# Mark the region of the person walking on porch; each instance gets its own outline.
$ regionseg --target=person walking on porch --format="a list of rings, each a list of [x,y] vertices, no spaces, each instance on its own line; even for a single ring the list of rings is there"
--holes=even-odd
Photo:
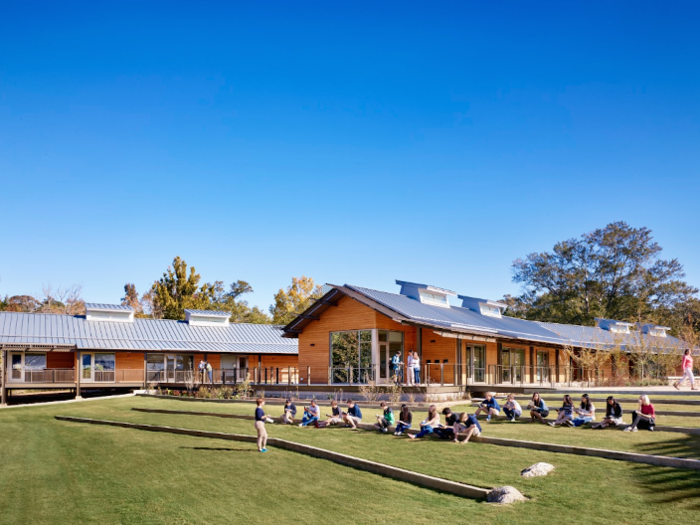
[[[419,355],[417,351],[413,351],[413,362],[414,384],[419,386],[420,382],[420,370],[421,368]]]
[[[682,376],[680,380],[674,383],[674,387],[678,390],[680,390],[679,386],[684,382],[686,378],[688,379],[690,384],[691,390],[698,390],[695,386],[694,382],[693,367],[693,359],[691,354],[690,349],[686,349],[683,356],[682,361]]]
[[[414,360],[412,351],[408,351],[407,356],[406,364],[407,374],[406,380],[408,386],[413,386],[415,377],[413,367],[413,360]]]

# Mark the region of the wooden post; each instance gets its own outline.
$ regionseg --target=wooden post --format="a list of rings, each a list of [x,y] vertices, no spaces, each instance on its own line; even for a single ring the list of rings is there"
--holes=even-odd
[[[310,386],[311,384],[311,367],[309,366],[307,366],[307,386]]]
[[[288,367],[288,385],[291,385],[292,380],[291,379],[291,367]]]
[[[7,357],[7,350],[3,349],[2,352],[2,369],[0,372],[1,389],[0,400],[0,406],[6,406],[7,402],[7,372],[8,368]]]
[[[147,387],[147,354],[145,351],[144,354],[143,375],[143,379],[144,391]]]
[[[441,362],[440,365],[440,380],[441,386],[444,386],[444,362]]]
[[[531,368],[530,375],[531,383],[535,383],[536,382],[535,377],[535,366],[536,368],[535,354],[534,347],[530,345],[529,349]]]
[[[82,399],[81,392],[81,384],[82,368],[81,370],[82,363],[82,359],[81,352],[77,350],[76,355],[76,399]]]
[[[554,382],[559,383],[560,381],[560,368],[559,361],[560,355],[560,351],[558,348],[555,351],[555,353],[556,381]]]

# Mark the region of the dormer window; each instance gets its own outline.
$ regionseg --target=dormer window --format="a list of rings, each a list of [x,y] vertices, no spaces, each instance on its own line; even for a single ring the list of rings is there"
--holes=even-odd
[[[620,321],[598,318],[594,318],[599,328],[606,330],[612,333],[621,334],[630,334],[630,327],[635,326],[633,323],[629,323]]]
[[[482,315],[499,318],[502,318],[502,312],[507,308],[506,304],[495,301],[460,295],[458,296],[462,301],[462,307],[479,313]]]
[[[446,295],[421,290],[419,293],[420,297],[422,303],[429,304],[437,306],[449,307],[448,299]]]
[[[653,337],[667,337],[666,331],[671,329],[665,326],[660,326],[653,324],[640,324],[639,326],[642,333],[646,334]]]
[[[231,315],[231,313],[229,312],[185,309],[186,322],[190,325],[195,326],[228,326]]]
[[[456,296],[455,292],[434,286],[397,280],[396,283],[401,286],[401,295],[407,296],[424,304],[448,308],[450,307],[448,296]]]
[[[609,326],[609,331],[613,333],[625,334],[629,334],[630,332],[629,326],[621,325],[614,324]]]
[[[107,304],[89,303],[85,303],[86,313],[86,320],[91,321],[100,321],[123,322],[129,323],[134,321],[134,316],[135,312],[133,308],[129,306]]]
[[[480,314],[500,318],[501,316],[501,310],[499,307],[487,304],[488,303],[480,303]]]

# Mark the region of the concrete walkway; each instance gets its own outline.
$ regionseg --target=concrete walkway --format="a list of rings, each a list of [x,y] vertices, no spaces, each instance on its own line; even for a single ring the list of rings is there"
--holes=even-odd
[[[81,398],[76,398],[64,400],[43,402],[1,406],[0,409],[12,409],[19,408],[38,407],[52,405],[82,402],[97,401],[122,398],[134,397],[135,393],[129,393],[127,394]]]

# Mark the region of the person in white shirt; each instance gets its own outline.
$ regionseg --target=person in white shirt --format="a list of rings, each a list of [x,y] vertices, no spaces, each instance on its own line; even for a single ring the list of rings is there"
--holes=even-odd
[[[515,400],[515,396],[512,393],[507,396],[507,401],[504,406],[503,409],[506,416],[509,421],[513,422],[522,415],[522,409],[518,402]]]
[[[420,382],[420,358],[417,351],[414,351],[413,354],[413,362],[412,360],[414,375],[414,384],[419,386]]]
[[[407,357],[406,365],[407,367],[407,386],[413,386],[415,377],[413,367],[413,352],[409,350]]]

